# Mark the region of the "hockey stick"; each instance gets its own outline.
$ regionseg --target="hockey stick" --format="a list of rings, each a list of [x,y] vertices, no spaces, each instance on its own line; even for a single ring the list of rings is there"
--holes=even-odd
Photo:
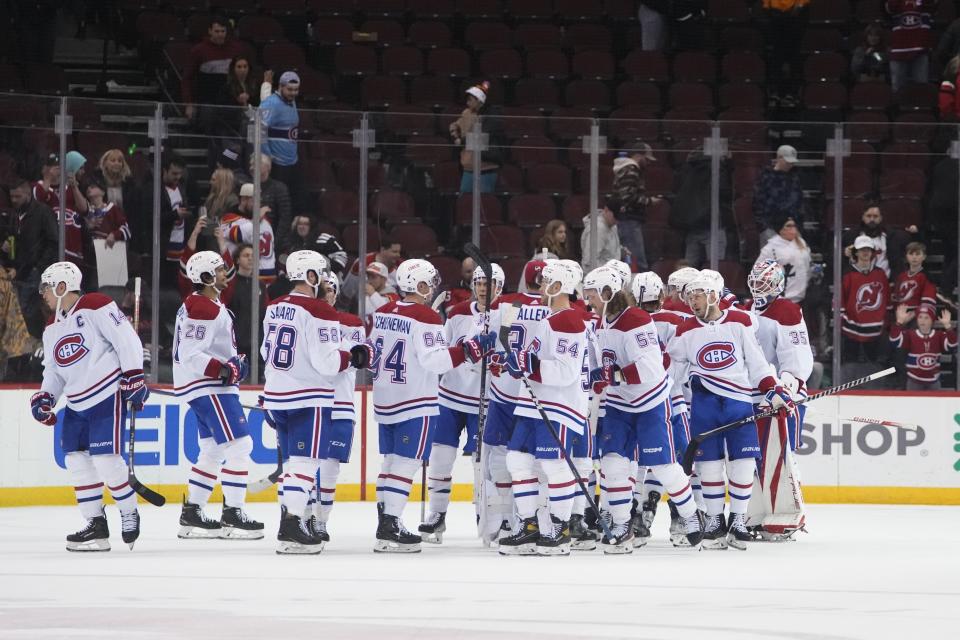
[[[486,395],[488,358],[486,354],[481,359],[477,439],[474,457],[474,480],[478,535],[486,542],[486,475],[482,447],[482,440],[486,417]],[[464,247],[464,252],[473,259],[476,265],[481,268],[487,280],[487,284],[484,296],[484,319],[483,334],[489,333],[492,293],[494,285],[491,261],[477,246],[468,242]]]
[[[692,438],[683,455],[682,464],[684,472],[689,476],[692,472],[694,463],[699,446],[709,437],[731,430],[756,421],[777,415],[778,409],[771,408],[762,412],[707,431]],[[809,396],[794,403],[796,405],[804,404],[819,398],[837,394],[841,392],[887,376],[896,372],[895,367],[890,368],[832,387]]]
[[[895,428],[900,428],[908,430],[915,431],[920,427],[916,424],[905,423],[881,419],[861,417],[853,417],[851,418],[841,418],[841,421],[843,421],[866,424],[874,424],[880,426],[885,426]]]
[[[601,516],[599,508],[587,489],[585,483],[568,454],[558,434],[526,377],[521,375],[520,379],[527,390],[540,416],[558,447],[562,457],[571,471],[580,491],[587,501],[589,506],[597,516],[597,521],[606,537],[611,540],[615,538]],[[509,351],[508,338],[511,323],[502,322],[499,334],[500,343]],[[519,308],[521,303],[517,302],[511,307],[515,310]]]
[[[178,398],[177,393],[163,389],[155,388],[151,388],[151,393],[152,393],[166,397]],[[266,411],[262,407],[253,405],[240,404],[241,408],[246,410],[257,411]]]
[[[135,426],[137,412],[131,401],[127,401],[127,410],[130,415],[130,420],[128,438],[128,482],[132,489],[149,503],[155,506],[163,506],[166,501],[164,496],[151,489],[138,480],[135,474],[134,462],[135,454]],[[139,324],[141,287],[141,277],[136,277],[134,283],[134,311],[133,324],[134,332],[138,334]]]

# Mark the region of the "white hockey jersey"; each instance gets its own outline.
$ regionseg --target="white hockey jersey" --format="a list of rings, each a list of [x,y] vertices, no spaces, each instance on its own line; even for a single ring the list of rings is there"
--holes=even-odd
[[[761,311],[753,310],[758,323],[757,337],[765,357],[775,368],[777,375],[781,377],[786,372],[790,373],[798,380],[805,383],[812,372],[814,359],[802,310],[796,303],[784,297],[779,297]],[[799,397],[806,397],[806,388],[800,390]]]
[[[469,413],[477,413],[479,406],[480,374],[480,364],[466,363],[443,374],[439,384],[439,403],[453,410]],[[485,320],[488,314],[480,312],[476,301],[468,300],[455,305],[448,310],[447,320],[444,326],[444,335],[448,345],[457,345],[483,332],[485,322],[489,323],[489,330],[496,335],[499,330],[499,312],[489,313],[489,320]],[[492,376],[487,376],[488,390]]]
[[[388,303],[375,312],[370,338],[376,346],[377,354],[372,365],[374,414],[378,424],[391,424],[420,417],[438,415],[438,381],[440,375],[463,363],[465,358],[460,346],[448,347],[439,314],[428,306],[411,302],[397,301]]]
[[[536,332],[530,338],[529,350],[536,353],[540,360],[539,372],[529,377],[528,380],[541,405],[551,420],[582,435],[587,425],[588,401],[588,386],[584,378],[588,347],[584,310],[569,308],[554,312],[538,324]],[[514,415],[520,417],[542,418],[524,385],[520,387]]]
[[[510,325],[508,336],[508,348],[518,350],[528,348],[537,334],[541,321],[550,314],[550,309],[542,304],[540,294],[524,293],[516,293],[499,297],[491,307],[494,313],[499,316],[502,323],[507,308],[518,305],[517,312]],[[505,374],[492,378],[490,392],[491,400],[511,404],[518,403],[522,382]],[[498,340],[497,350],[505,348]]]
[[[262,216],[259,223],[259,241],[254,243],[253,234],[253,223],[251,219],[234,213],[229,213],[222,218],[221,226],[228,249],[232,256],[238,244],[245,243],[259,249],[259,268],[260,278],[273,279],[276,275],[275,235],[271,224],[266,216]]]
[[[690,390],[684,383],[687,378],[686,367],[675,365],[668,353],[668,347],[676,335],[676,330],[690,314],[672,310],[660,309],[662,310],[650,314],[654,321],[665,357],[664,364],[670,377],[673,381],[672,389],[670,393],[672,414],[689,412]]]
[[[333,377],[332,381],[334,392],[334,402],[331,416],[333,420],[356,421],[356,382],[357,370],[349,367]],[[341,349],[348,352],[352,347],[363,343],[365,339],[365,331],[362,320],[358,316],[344,312],[338,312],[341,340]]]
[[[705,322],[695,317],[688,318],[678,327],[675,338],[668,347],[668,353],[672,361],[687,371],[689,383],[698,380],[709,391],[721,396],[745,402],[751,402],[754,389],[766,390],[775,385],[774,370],[765,357],[758,343],[750,315],[746,312],[727,308],[716,321]]]
[[[637,307],[629,307],[597,332],[604,362],[611,362],[620,366],[624,381],[620,384],[606,388],[606,405],[624,412],[637,413],[648,411],[668,399],[673,384],[663,367],[663,355],[656,325],[649,314]]]
[[[51,393],[57,401],[64,394],[69,408],[79,411],[90,408],[116,393],[122,372],[143,372],[143,346],[128,320],[109,296],[98,293],[90,293],[81,296],[71,309],[64,313],[60,322],[51,322],[43,332],[44,368],[41,390]]]
[[[263,390],[263,408],[271,410],[294,409],[314,407],[332,407],[334,402],[333,376],[349,367],[350,353],[341,349],[341,332],[337,311],[323,300],[292,292],[272,302],[266,309],[263,324],[263,340],[259,354],[264,360],[265,383]]]
[[[237,355],[233,318],[228,309],[218,300],[212,300],[196,292],[186,298],[177,313],[173,350],[173,369],[174,391],[180,400],[189,401],[206,395],[225,394],[239,394],[238,385],[226,385],[219,376],[223,364]]]

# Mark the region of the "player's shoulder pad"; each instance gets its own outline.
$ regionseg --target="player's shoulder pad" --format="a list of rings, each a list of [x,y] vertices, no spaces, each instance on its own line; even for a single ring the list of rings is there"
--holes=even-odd
[[[563,333],[583,333],[586,329],[582,312],[572,307],[556,313],[547,317],[547,320],[552,330]]]
[[[338,318],[336,310],[323,300],[306,296],[294,295],[285,295],[273,302],[271,306],[279,304],[287,304],[305,309],[315,318],[326,321],[337,322]]]
[[[683,323],[684,317],[675,312],[666,310],[662,310],[650,314],[652,318],[655,322],[662,322],[673,325],[677,327]]]
[[[773,301],[761,315],[777,322],[778,324],[786,326],[792,326],[800,324],[803,320],[802,310],[799,305],[792,301],[782,297]]]
[[[629,332],[651,323],[653,321],[650,315],[645,311],[636,307],[630,307],[624,311],[613,325],[612,328],[624,332]]]
[[[338,319],[341,325],[355,327],[363,326],[362,320],[357,316],[353,314],[341,311],[337,312]]]
[[[188,317],[195,320],[213,320],[217,318],[222,308],[218,303],[202,295],[196,294],[192,294],[186,298],[184,302],[187,312]]]
[[[104,294],[94,292],[85,294],[76,302],[74,310],[78,311],[86,309],[93,310],[97,310],[107,306],[114,302],[112,298]]]
[[[447,319],[449,320],[456,316],[473,316],[473,310],[472,308],[473,300],[466,300],[457,303],[448,309],[447,314]]]
[[[438,312],[427,305],[399,301],[395,301],[385,305],[377,311],[381,313],[391,313],[410,318],[425,324],[442,325],[442,319]]]
[[[721,322],[724,324],[731,324],[738,323],[750,328],[754,323],[750,314],[744,311],[730,307],[726,311],[726,315]]]
[[[691,316],[686,318],[677,326],[675,335],[678,339],[683,334],[689,331],[699,328],[703,326],[695,316]]]

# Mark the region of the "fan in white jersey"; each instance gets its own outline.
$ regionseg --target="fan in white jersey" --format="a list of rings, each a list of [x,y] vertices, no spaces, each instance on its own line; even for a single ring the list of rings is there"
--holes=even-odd
[[[189,474],[188,493],[181,512],[179,538],[204,538],[259,539],[263,537],[263,524],[252,520],[243,512],[246,496],[248,468],[252,462],[250,456],[253,446],[244,412],[240,405],[238,386],[248,373],[246,356],[237,353],[232,315],[218,298],[227,283],[227,274],[222,256],[210,251],[201,251],[191,256],[186,266],[187,276],[193,284],[194,292],[186,298],[177,313],[173,349],[174,390],[179,399],[187,401],[197,417],[200,453]],[[224,496],[224,507],[220,521],[208,520],[203,510],[219,478]]]
[[[760,389],[764,394],[763,405],[791,408],[792,404],[789,394],[778,382],[757,341],[751,317],[748,313],[734,309],[719,310],[723,285],[722,275],[713,270],[703,270],[698,277],[687,284],[685,289],[687,300],[695,315],[681,323],[667,351],[678,367],[686,369],[691,393],[691,435],[695,436],[715,428],[753,415],[752,389]],[[697,470],[702,482],[707,518],[702,546],[712,549],[724,549],[729,545],[742,550],[750,537],[744,525],[759,449],[755,423],[748,424],[708,438],[699,447],[696,457]],[[724,502],[727,486],[724,477],[724,466],[729,484],[730,506],[729,527],[724,518]]]
[[[542,298],[550,310],[550,315],[531,329],[536,335],[526,337],[529,347],[512,350],[504,355],[505,371],[515,378],[525,377],[559,435],[559,447],[524,386],[518,393],[513,431],[507,446],[506,464],[511,475],[517,511],[522,522],[518,532],[499,541],[499,553],[507,555],[568,555],[570,551],[569,521],[576,491],[576,481],[564,460],[570,453],[569,431],[583,436],[586,430],[587,396],[582,374],[587,348],[583,311],[571,307],[570,299],[579,283],[576,271],[558,261],[548,261],[541,274]],[[536,516],[539,495],[537,462],[548,483],[551,525],[549,531],[541,531]]]
[[[336,311],[319,296],[325,294],[322,278],[328,267],[327,259],[313,250],[300,250],[289,254],[286,264],[287,277],[294,286],[290,293],[275,300],[265,310],[260,354],[265,363],[265,381],[261,403],[271,424],[277,431],[278,444],[285,462],[281,497],[281,515],[277,554],[311,554],[320,552],[325,542],[310,525],[306,507],[323,457],[328,457],[331,446],[330,429],[334,396],[333,379],[349,367],[364,368],[369,364],[370,350],[362,345],[353,346],[349,351],[341,349],[339,318]]]
[[[356,418],[356,368],[350,367],[331,378],[334,395],[330,422],[321,433],[321,458],[313,497],[314,515],[313,526],[315,534],[327,543],[330,538],[327,525],[333,506],[340,465],[349,462]],[[342,311],[337,311],[340,327],[341,349],[352,350],[358,345],[364,344],[365,332],[362,320],[358,316]],[[322,278],[326,286],[325,300],[332,308],[336,303],[340,288],[339,278],[333,273],[325,273]]]
[[[629,553],[632,549],[633,530],[629,524],[633,489],[630,482],[632,460],[636,454],[642,467],[651,467],[677,506],[690,546],[698,546],[702,533],[689,482],[678,462],[671,421],[670,394],[672,382],[663,365],[663,355],[656,326],[648,313],[630,304],[623,291],[619,275],[611,269],[602,267],[591,272],[584,281],[584,292],[593,308],[602,310],[603,322],[597,333],[602,356],[600,365],[589,373],[595,393],[606,392],[606,409],[599,437],[604,494],[612,521],[610,537],[605,536],[602,542],[606,553]]]
[[[688,391],[683,385],[686,375],[685,371],[676,371],[665,351],[674,337],[677,327],[690,315],[677,311],[669,311],[662,308],[668,294],[660,277],[653,271],[636,274],[632,288],[637,305],[649,314],[655,323],[664,357],[664,363],[673,382],[671,393],[671,406],[674,443],[679,457],[690,442]],[[639,468],[636,477],[636,494],[639,511],[634,521],[636,541],[649,539],[651,526],[663,491],[661,483],[648,469]],[[673,502],[668,501],[671,517],[671,541],[677,546],[686,546],[688,542],[679,515]],[[691,486],[696,504],[702,510],[702,493],[699,479],[695,472],[691,477]]]
[[[429,459],[428,476],[430,500],[430,513],[418,529],[426,542],[440,543],[445,529],[445,516],[449,504],[452,481],[452,472],[461,435],[465,430],[467,437],[463,451],[465,455],[475,453],[477,448],[480,377],[479,365],[468,366],[464,365],[443,373],[439,385],[439,417]],[[489,280],[481,267],[475,267],[471,280],[475,299],[461,302],[448,309],[443,333],[447,344],[455,345],[484,332],[485,325],[494,336],[498,333],[499,325],[483,306]],[[499,265],[491,264],[493,287],[491,293],[491,303],[500,297],[506,276]]]
[[[396,277],[403,300],[387,303],[375,312],[370,338],[375,354],[372,362],[374,414],[379,426],[379,449],[384,458],[377,486],[378,507],[381,511],[374,550],[380,552],[420,552],[421,536],[408,532],[401,519],[417,469],[429,457],[438,414],[438,376],[467,361],[479,362],[485,353],[492,353],[495,334],[482,334],[456,345],[448,346],[439,314],[428,305],[439,285],[439,275],[435,267],[425,260],[413,259],[405,261],[398,267]]]
[[[753,297],[751,308],[758,321],[757,337],[766,358],[774,367],[783,385],[797,402],[807,395],[804,381],[810,376],[813,366],[813,356],[803,315],[800,306],[783,296],[786,280],[783,267],[773,259],[756,262],[749,275],[747,283]],[[795,452],[799,439],[806,407],[800,403],[793,410],[778,416],[776,420],[764,419],[757,422],[761,451],[759,483],[763,490],[761,495],[755,495],[750,506],[751,526],[761,526],[760,535],[769,540],[785,540],[804,524],[802,493]]]
[[[104,483],[118,505],[121,514],[122,540],[132,548],[139,535],[139,519],[136,496],[128,481],[127,467],[120,453],[129,402],[134,411],[140,410],[149,395],[143,376],[143,346],[127,318],[110,298],[100,293],[81,293],[81,270],[70,262],[56,262],[41,273],[39,291],[45,304],[54,311],[53,320],[43,332],[43,379],[40,390],[30,398],[31,411],[35,420],[52,428],[58,423],[54,408],[61,397],[67,398],[61,425],[61,445],[65,455],[64,462],[72,480],[81,514],[87,519],[87,527],[66,537],[68,551],[110,551],[109,532],[103,505]]]

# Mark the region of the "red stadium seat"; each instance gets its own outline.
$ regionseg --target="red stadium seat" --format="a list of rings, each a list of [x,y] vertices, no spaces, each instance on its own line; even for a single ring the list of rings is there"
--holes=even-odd
[[[523,173],[518,166],[511,164],[506,164],[501,166],[498,174],[496,188],[497,193],[505,196],[514,195],[525,192]]]
[[[521,57],[518,51],[514,49],[499,49],[482,52],[479,57],[478,66],[481,75],[486,78],[498,78],[504,80],[516,80],[520,78],[523,72],[523,65]]]
[[[523,194],[511,197],[507,205],[507,221],[516,224],[521,227],[541,227],[551,220],[557,217],[556,208],[552,199],[548,196],[540,194]]]
[[[898,93],[894,95],[893,100],[900,112],[915,111],[923,111],[928,112],[934,110],[937,106],[937,101],[939,90],[937,84],[927,83],[925,84],[910,84],[902,88]]]
[[[328,191],[321,194],[319,200],[320,212],[324,218],[333,223],[339,225],[355,223],[359,215],[358,199],[356,193],[352,191]]]
[[[802,36],[800,46],[800,53],[805,55],[829,52],[836,52],[844,49],[843,39],[843,35],[837,28],[807,28]]]
[[[617,106],[635,106],[648,109],[654,112],[659,112],[662,108],[662,95],[659,86],[653,83],[629,81],[626,81],[617,86],[616,97]]]
[[[523,276],[523,272],[528,258],[522,257],[515,257],[503,260],[499,263],[505,274],[506,281],[504,287],[504,292],[511,292],[516,291],[518,284]]]
[[[380,190],[370,198],[369,207],[369,216],[378,222],[385,221],[417,220],[414,200],[409,194],[400,191],[386,190]]]
[[[572,193],[572,176],[569,168],[560,164],[545,164],[532,166],[527,169],[527,184],[531,191],[557,196],[566,195]]]
[[[837,82],[826,82],[822,83],[807,84],[804,89],[803,96],[803,102],[807,110],[828,111],[841,110],[846,107],[848,98],[846,88],[841,84]]]
[[[647,166],[645,172],[646,191],[650,195],[662,195],[672,193],[674,188],[674,173],[671,167],[662,163],[655,163]]]
[[[890,134],[890,126],[889,119],[880,112],[858,112],[848,117],[845,127],[845,134],[852,140],[869,143],[876,145],[886,140]]]
[[[405,157],[417,167],[432,167],[436,165],[453,159],[453,151],[458,148],[451,146],[449,138],[428,135],[424,135],[408,140],[405,150]]]
[[[511,257],[520,257],[527,255],[526,241],[523,231],[516,226],[502,225],[492,225],[481,229],[481,245],[491,258],[499,259]]]
[[[407,0],[407,6],[411,14],[420,18],[428,18],[438,20],[451,18],[454,15],[456,8],[454,0]],[[415,43],[418,40],[411,38]]]
[[[446,107],[454,102],[454,84],[449,79],[442,77],[423,76],[413,78],[410,88],[410,103],[436,108]]]
[[[851,109],[859,111],[868,111],[872,110],[885,111],[890,107],[892,93],[890,86],[885,83],[873,82],[855,84],[849,95],[849,105]]]
[[[349,20],[342,18],[322,18],[315,21],[312,26],[313,40],[317,45],[324,46],[340,46],[352,43],[353,25]]]
[[[721,35],[721,45],[723,49],[729,52],[747,52],[754,53],[763,49],[764,45],[764,39],[759,29],[752,26],[732,26],[723,28]]]
[[[590,170],[588,165],[579,165],[576,170],[576,193],[581,194],[589,195],[590,191]],[[601,169],[598,173],[598,192],[602,205],[603,195],[613,190],[613,172]]]
[[[387,130],[396,135],[403,136],[432,136],[437,133],[436,116],[429,107],[421,105],[400,104],[388,108],[385,117],[385,126]]]
[[[306,59],[303,49],[298,45],[287,42],[273,42],[264,46],[263,51],[263,63],[265,67],[275,69],[298,69],[306,66]]]
[[[359,231],[359,224],[349,224],[344,226],[341,239],[342,243],[345,247],[356,249],[359,245],[360,232]],[[371,222],[367,224],[366,245],[368,250],[376,248],[379,244],[383,231],[375,224]]]
[[[731,289],[735,294],[744,295],[748,293],[746,279],[747,275],[743,265],[738,262],[726,260],[720,260],[718,264],[718,270],[723,277],[725,286]]]
[[[826,25],[847,25],[852,19],[850,2],[837,2],[834,0],[814,0],[810,3],[809,10],[808,20],[810,24],[815,25],[821,24]]]
[[[447,24],[441,21],[418,21],[411,24],[408,30],[408,38],[411,43],[420,48],[445,48],[450,46],[452,41],[452,35],[450,29]],[[424,13],[414,11],[414,15],[423,16]]]
[[[630,144],[633,140],[656,140],[660,135],[660,119],[657,112],[637,105],[620,108],[611,113],[606,122],[610,134],[622,143]]]
[[[712,21],[716,23],[744,23],[750,21],[750,14],[746,3],[742,2],[725,0],[709,0],[707,7],[707,17]]]
[[[358,76],[375,75],[377,71],[377,56],[375,50],[369,46],[345,45],[336,49],[335,58],[336,69],[339,74],[347,76]]]
[[[574,54],[571,64],[572,74],[581,78],[607,81],[612,79],[615,74],[615,63],[612,55],[608,51],[586,50]]]
[[[404,255],[408,258],[429,258],[440,253],[439,245],[434,229],[424,224],[400,224],[392,227],[390,231],[390,238],[402,246]]]
[[[697,51],[686,51],[677,54],[673,61],[672,68],[672,74],[675,81],[686,82],[700,82],[713,83],[717,80],[716,56],[705,52]]]
[[[584,227],[583,218],[590,212],[589,195],[581,194],[573,194],[566,197],[562,204],[560,217],[566,222],[568,226],[578,229]],[[603,206],[602,197],[599,206]]]
[[[361,102],[364,108],[380,109],[402,104],[406,104],[406,86],[400,78],[388,76],[371,76],[363,79],[361,87]]]
[[[359,31],[367,33],[374,33],[377,35],[376,44],[382,47],[390,47],[403,45],[406,40],[406,35],[403,27],[400,22],[394,20],[380,19],[375,20],[368,20],[363,23]]]
[[[570,23],[596,21],[600,21],[604,14],[604,8],[601,2],[584,2],[581,0],[553,0],[554,13],[563,21]]]
[[[358,0],[358,7],[369,17],[374,17],[397,18],[403,16],[406,11],[405,0]]]
[[[502,107],[500,119],[503,135],[512,140],[529,137],[544,137],[546,133],[545,120],[537,109],[525,107]]]
[[[435,188],[442,195],[448,195],[458,193],[461,181],[461,169],[459,161],[453,161],[443,162],[439,163],[432,169],[431,174]]]
[[[893,169],[917,169],[925,171],[929,168],[931,158],[929,148],[926,144],[914,142],[896,142],[885,147],[880,156],[881,172]]]
[[[438,271],[441,279],[441,288],[445,282],[449,286],[460,281],[461,269],[461,261],[450,256],[441,255],[431,257],[431,262]]]
[[[309,103],[332,101],[335,97],[330,77],[309,67],[304,66],[297,69],[301,80],[299,98],[301,101]]]
[[[920,199],[923,195],[926,187],[926,175],[921,169],[904,168],[906,169],[890,169],[880,172],[878,182],[878,188],[881,198],[895,197]]]
[[[552,137],[562,141],[567,141],[590,135],[591,127],[593,123],[593,115],[589,110],[570,107],[554,109],[552,114],[548,121]]]
[[[912,225],[922,226],[923,222],[923,215],[919,199],[911,199],[899,198],[883,200],[880,205],[883,217],[884,224],[891,228],[903,228]]]
[[[408,77],[423,75],[424,65],[423,55],[417,47],[396,46],[391,48],[380,57],[384,74],[390,75]]]
[[[565,101],[568,106],[581,109],[590,109],[596,111],[608,111],[610,107],[610,98],[608,85],[600,80],[575,80],[568,83],[565,89]]]
[[[872,173],[869,169],[854,167],[844,167],[842,181],[843,197],[866,197],[874,192],[873,177]],[[824,174],[824,194],[831,197],[834,195],[834,178],[832,174]]]
[[[662,83],[668,82],[670,78],[669,66],[663,53],[655,51],[645,51],[635,48],[623,61],[624,72],[635,80]]]
[[[515,141],[510,148],[513,161],[522,166],[528,166],[533,164],[548,163],[556,163],[559,161],[558,152],[554,142],[548,138],[544,137],[528,137]]]
[[[504,222],[502,205],[495,195],[482,192],[480,204],[480,219],[481,225],[498,225]],[[455,206],[455,221],[458,226],[470,226],[473,220],[472,193],[466,193],[458,196]]]
[[[142,42],[164,42],[172,40],[180,40],[184,38],[184,26],[176,16],[168,13],[148,11],[138,14],[136,21],[136,29]]]
[[[719,98],[719,106],[721,109],[734,108],[749,108],[759,110],[763,110],[765,101],[763,92],[757,84],[745,82],[730,82],[720,85],[718,90]]]
[[[856,21],[862,24],[867,24],[875,22],[885,22],[888,16],[884,10],[884,4],[875,0],[858,0],[854,12]]]
[[[541,49],[559,50],[563,45],[563,34],[560,28],[556,25],[541,23],[524,23],[517,26],[516,33],[516,44],[527,51],[533,51]]]
[[[834,52],[811,54],[804,63],[804,76],[808,82],[842,81],[848,76],[849,64],[845,56]]]
[[[670,85],[669,90],[668,103],[671,108],[679,108],[686,109],[699,108],[707,111],[711,111],[715,108],[712,89],[709,85],[696,82],[678,82]]]
[[[565,35],[566,46],[572,49],[576,52],[588,50],[596,50],[607,51],[611,50],[612,35],[607,27],[598,24],[584,23],[571,24],[566,30]]]
[[[466,28],[463,41],[476,51],[480,51],[513,47],[514,41],[513,31],[505,24],[494,22],[470,22]]]
[[[539,22],[540,21],[548,21],[553,17],[554,13],[553,4],[552,0],[510,0],[509,5],[509,12],[512,18],[516,20]]]
[[[427,69],[429,73],[439,76],[454,78],[463,78],[468,77],[471,73],[471,65],[469,53],[461,49],[451,48],[438,48],[430,51],[428,55]]]
[[[237,25],[237,34],[240,38],[251,41],[255,44],[261,44],[280,41],[285,39],[283,28],[282,24],[276,19],[270,16],[258,15],[244,15],[239,21]]]
[[[504,12],[501,0],[457,0],[457,8],[456,12],[469,19],[474,18],[488,19],[501,18]]]
[[[558,49],[537,49],[525,54],[527,75],[536,78],[545,78],[553,80],[566,80],[570,73],[570,64],[567,55]]]
[[[303,172],[307,189],[311,193],[323,192],[329,190],[337,190],[338,186],[336,180],[336,175],[329,160],[306,157],[300,160],[304,165]]]
[[[346,189],[358,189],[360,185],[360,171],[359,160],[342,161],[336,169],[338,183]],[[384,166],[378,162],[369,162],[367,170],[367,188],[371,191],[381,189],[386,186],[386,178]]]
[[[766,81],[766,65],[762,57],[758,53],[743,51],[729,53],[722,58],[721,65],[721,76],[726,80],[739,82],[762,83]]]
[[[919,142],[928,143],[937,132],[937,123],[930,113],[914,112],[900,115],[896,118],[892,126],[892,135],[894,140],[900,142]]]
[[[521,106],[544,108],[554,108],[560,101],[559,92],[554,81],[543,78],[525,78],[518,81],[515,87],[514,94],[516,105]]]

